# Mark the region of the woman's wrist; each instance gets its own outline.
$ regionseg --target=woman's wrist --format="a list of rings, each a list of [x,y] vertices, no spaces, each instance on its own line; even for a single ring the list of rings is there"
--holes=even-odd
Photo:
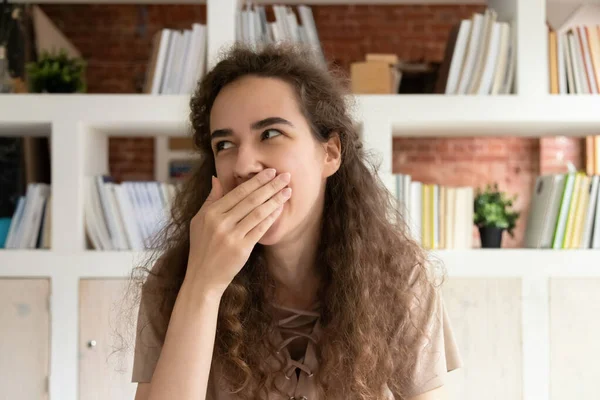
[[[184,299],[186,301],[190,301],[195,304],[198,304],[202,302],[214,303],[219,304],[225,290],[215,286],[206,285],[184,280],[180,290],[180,294]]]

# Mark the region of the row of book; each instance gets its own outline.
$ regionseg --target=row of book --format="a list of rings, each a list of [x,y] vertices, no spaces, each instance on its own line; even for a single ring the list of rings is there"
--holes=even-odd
[[[158,232],[163,228],[168,220],[168,213],[177,187],[172,184],[151,181],[141,182],[128,182],[116,183],[111,176],[102,175],[86,178],[85,213],[85,224],[87,236],[92,247],[98,250],[141,250],[153,248],[153,240]]]
[[[532,199],[527,222],[524,243],[525,248],[579,249],[600,248],[600,175],[588,175],[582,172],[572,172],[564,174],[551,174],[540,176],[536,179],[536,184]]]
[[[548,34],[549,50],[550,93],[555,94],[600,94],[600,25],[578,25],[558,31],[550,30]]]
[[[27,187],[25,195],[19,197],[15,211],[12,217],[6,238],[1,238],[0,243],[4,243],[4,246],[0,246],[8,249],[34,249],[38,248],[49,249],[51,240],[51,194],[50,185],[45,183],[29,183]]]
[[[206,25],[195,22],[189,30],[162,29],[154,35],[151,55],[147,71],[144,92],[148,94],[189,94],[193,92],[199,79],[203,77],[206,71],[207,55],[207,32]]]
[[[261,5],[245,4],[236,16],[236,40],[254,46],[258,46],[270,43],[289,42],[305,44],[312,48],[319,59],[324,62],[324,57],[312,10],[309,6],[301,5],[296,6],[297,14],[291,6],[279,5],[272,5],[272,11],[276,20],[270,22],[267,17],[267,10]]]
[[[419,181],[413,180],[411,175],[405,174],[395,174],[395,194],[405,220],[408,225],[411,236],[425,248],[430,249],[468,249],[473,247],[473,214],[474,188],[466,186],[459,186],[455,187],[436,184],[427,184]]]
[[[451,59],[448,67],[445,90],[445,94],[456,94],[491,95],[512,93],[516,60],[516,41],[514,31],[508,22],[501,22],[497,20],[497,14],[495,10],[489,8],[483,13],[474,13],[470,19],[465,19],[451,32],[447,46],[446,53]]]

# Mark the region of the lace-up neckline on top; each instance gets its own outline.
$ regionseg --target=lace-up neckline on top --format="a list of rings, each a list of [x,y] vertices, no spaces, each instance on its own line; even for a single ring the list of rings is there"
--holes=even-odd
[[[298,370],[302,371],[309,377],[313,377],[316,367],[316,353],[314,347],[317,343],[319,339],[320,329],[319,323],[320,317],[320,306],[318,303],[309,310],[301,310],[283,306],[277,304],[273,304],[275,318],[280,336],[281,341],[278,347],[278,353],[283,352],[288,355],[287,365],[285,369],[285,375],[287,379],[291,378],[294,372]],[[290,351],[290,345],[295,345],[297,349],[302,351]]]

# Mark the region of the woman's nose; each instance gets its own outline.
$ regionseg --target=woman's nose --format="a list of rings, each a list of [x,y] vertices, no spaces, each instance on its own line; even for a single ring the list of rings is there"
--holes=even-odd
[[[237,157],[235,163],[235,169],[234,171],[235,175],[245,180],[251,178],[255,174],[259,173],[263,169],[261,155],[254,149],[249,146],[244,147],[240,146],[238,150]]]

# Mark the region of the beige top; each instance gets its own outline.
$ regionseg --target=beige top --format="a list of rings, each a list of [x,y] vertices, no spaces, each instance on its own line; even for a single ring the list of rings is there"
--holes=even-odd
[[[317,399],[313,377],[319,367],[315,348],[318,344],[321,333],[320,315],[317,304],[311,311],[298,310],[273,304],[279,328],[274,343],[280,343],[279,350],[284,353],[288,361],[285,373],[277,377],[279,381],[277,386],[284,388],[290,400],[323,400]],[[446,378],[446,373],[460,367],[461,361],[443,301],[440,296],[435,302],[433,298],[428,298],[422,304],[434,306],[432,311],[428,306],[428,318],[422,321],[428,325],[431,336],[431,346],[422,346],[414,353],[418,364],[413,372],[412,387],[407,396],[412,397],[442,386]],[[152,329],[144,329],[136,340],[132,382],[149,382],[158,360],[162,345]],[[217,385],[218,367],[213,361],[209,378],[207,400],[235,400],[237,396],[220,390]],[[297,360],[293,360],[287,346],[295,341],[305,341],[305,355]],[[388,400],[396,400],[388,387],[384,388]],[[281,400],[280,396],[272,393],[267,400]]]

